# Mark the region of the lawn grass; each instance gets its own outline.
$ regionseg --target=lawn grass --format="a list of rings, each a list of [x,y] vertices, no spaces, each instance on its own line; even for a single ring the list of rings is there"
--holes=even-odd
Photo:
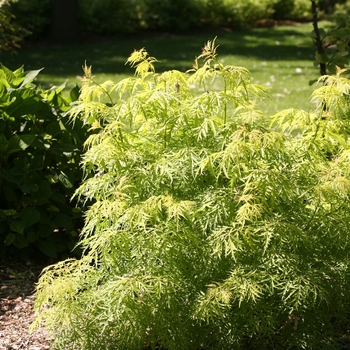
[[[96,81],[101,82],[109,79],[116,81],[134,74],[134,70],[125,65],[125,61],[133,50],[145,47],[149,53],[160,61],[155,67],[158,72],[171,69],[176,69],[184,71],[191,68],[195,57],[201,53],[201,49],[206,41],[217,37],[219,59],[226,64],[243,66],[250,70],[252,77],[252,82],[270,86],[270,99],[257,105],[262,110],[267,114],[273,114],[278,111],[287,108],[299,108],[309,111],[314,108],[310,101],[310,95],[316,86],[309,86],[309,81],[318,77],[318,70],[313,66],[314,48],[298,46],[309,39],[304,35],[311,32],[312,28],[311,24],[296,25],[282,26],[271,28],[257,28],[249,30],[231,32],[223,30],[215,30],[189,33],[181,35],[163,33],[158,35],[147,34],[125,38],[120,38],[100,40],[96,39],[72,46],[34,45],[22,48],[17,54],[2,53],[0,60],[7,68],[15,69],[23,65],[26,70],[45,68],[40,74],[38,80],[45,88],[67,82],[67,88],[74,87],[79,81],[76,75],[82,75],[82,66],[86,60],[87,64],[92,66]]]

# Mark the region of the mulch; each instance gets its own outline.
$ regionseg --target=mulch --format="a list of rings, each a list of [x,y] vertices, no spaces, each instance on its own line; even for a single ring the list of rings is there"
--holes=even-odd
[[[0,261],[0,350],[43,350],[50,349],[50,342],[48,339],[48,335],[44,327],[40,327],[38,331],[30,332],[29,328],[35,317],[34,305],[35,293],[35,285],[42,270],[45,266],[41,264],[36,264],[32,263],[8,259],[5,261]]]

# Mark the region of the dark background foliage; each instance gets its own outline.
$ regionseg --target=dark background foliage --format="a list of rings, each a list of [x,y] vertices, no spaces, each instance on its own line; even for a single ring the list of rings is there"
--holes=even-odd
[[[266,0],[262,1],[254,0],[247,1],[239,0],[234,1],[212,0],[180,0],[176,1],[168,0],[77,0],[65,2],[65,14],[57,16],[57,4],[63,2],[58,0],[20,0],[12,5],[13,12],[17,19],[18,24],[31,31],[30,40],[36,40],[50,37],[55,22],[60,23],[62,30],[67,27],[67,16],[71,16],[72,12],[76,12],[76,16],[78,24],[77,29],[82,37],[92,34],[115,35],[121,35],[139,32],[145,30],[167,31],[176,32],[188,30],[192,28],[224,26],[234,28],[240,28],[254,25],[257,20],[270,19],[279,19],[304,20],[309,19],[309,14],[305,11],[308,7],[309,0]]]
[[[79,121],[72,125],[65,113],[69,108],[70,99],[62,97],[63,87],[45,91],[31,82],[40,71],[24,72],[23,67],[13,72],[1,65],[0,74],[0,214],[0,257],[10,254],[20,256],[21,258],[38,257],[38,254],[52,258],[58,258],[71,253],[78,238],[78,231],[82,224],[82,208],[71,202],[71,197],[82,178],[82,172],[79,165],[80,155],[87,131]],[[78,96],[75,88],[70,95],[73,100]]]

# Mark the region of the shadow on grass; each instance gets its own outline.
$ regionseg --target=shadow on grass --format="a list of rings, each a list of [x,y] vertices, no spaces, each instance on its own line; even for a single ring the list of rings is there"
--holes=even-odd
[[[221,30],[194,32],[178,35],[164,33],[156,35],[145,34],[124,38],[96,38],[85,43],[72,46],[54,46],[49,43],[32,45],[21,49],[17,54],[2,53],[0,60],[4,65],[11,69],[15,69],[23,65],[26,70],[38,69],[44,67],[43,74],[60,77],[73,76],[82,74],[82,66],[86,60],[88,65],[92,65],[94,73],[117,74],[133,75],[134,70],[124,64],[126,60],[134,49],[146,48],[150,55],[155,57],[160,61],[156,66],[156,70],[160,72],[171,69],[186,70],[191,68],[195,57],[201,53],[201,49],[206,41],[217,37],[218,51],[220,57],[228,55],[249,57],[259,60],[271,60],[292,61],[302,58],[309,59],[314,49],[298,47],[297,45],[306,40],[304,33],[310,32],[308,25],[272,28],[261,28],[244,31],[229,32]]]

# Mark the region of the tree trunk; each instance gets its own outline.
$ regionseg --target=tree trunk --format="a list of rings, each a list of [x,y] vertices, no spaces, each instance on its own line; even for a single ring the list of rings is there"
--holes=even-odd
[[[318,26],[317,6],[315,0],[311,0],[312,7],[313,23],[314,30],[315,34],[314,44],[317,50],[318,55],[319,54],[324,54],[325,50],[323,42],[321,38]],[[320,62],[319,65],[321,77],[322,76],[327,74],[326,65],[326,64]]]
[[[56,43],[63,44],[71,44],[75,43],[79,40],[78,29],[78,0],[52,0],[51,27],[51,36],[52,40]]]

